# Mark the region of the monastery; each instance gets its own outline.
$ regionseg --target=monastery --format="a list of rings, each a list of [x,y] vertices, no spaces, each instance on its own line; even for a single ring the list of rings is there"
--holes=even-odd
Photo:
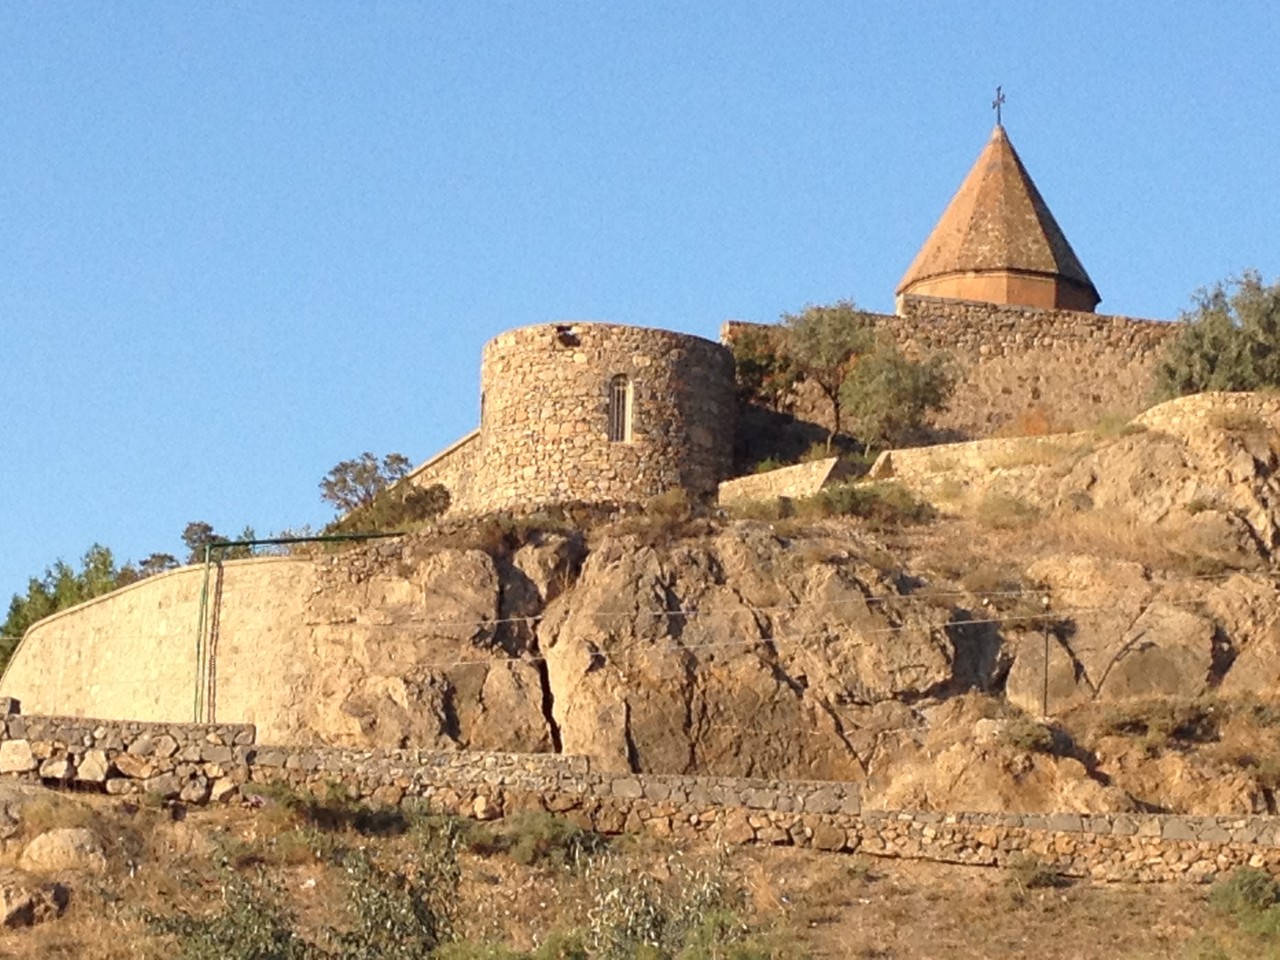
[[[897,287],[895,314],[871,316],[877,328],[911,354],[946,351],[961,374],[950,408],[934,424],[944,435],[963,440],[988,436],[1010,421],[1032,412],[1061,429],[1090,426],[1106,414],[1135,413],[1146,404],[1155,354],[1170,329],[1169,324],[1096,314],[1099,293],[1021,160],[1002,124],[998,125]],[[611,323],[543,323],[502,333],[484,346],[481,367],[482,397],[480,427],[413,471],[412,483],[448,487],[455,512],[529,508],[552,502],[636,502],[677,487],[705,496],[731,475],[736,405],[730,344],[752,324],[726,323],[719,343],[684,334]]]

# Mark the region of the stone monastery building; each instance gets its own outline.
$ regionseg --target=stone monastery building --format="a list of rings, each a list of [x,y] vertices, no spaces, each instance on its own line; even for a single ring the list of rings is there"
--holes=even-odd
[[[1137,413],[1147,399],[1154,356],[1172,326],[1159,322],[1096,314],[1099,294],[1019,157],[1003,127],[999,124],[897,287],[895,314],[871,316],[879,331],[915,355],[946,350],[961,374],[950,408],[933,424],[947,437],[970,439],[986,436],[1017,417],[1034,413],[1058,429],[1087,428],[1105,414]],[[553,502],[640,501],[675,487],[706,494],[731,475],[736,410],[732,354],[726,345],[754,324],[726,323],[720,344],[690,335],[613,323],[543,323],[506,332],[484,345],[481,367],[482,398],[480,427],[416,469],[410,479],[419,485],[444,484],[458,512],[532,507]]]

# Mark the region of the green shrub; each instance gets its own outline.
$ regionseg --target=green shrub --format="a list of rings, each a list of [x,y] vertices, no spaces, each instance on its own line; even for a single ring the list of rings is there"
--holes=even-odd
[[[1155,369],[1156,393],[1162,399],[1207,391],[1249,391],[1280,385],[1280,284],[1265,285],[1258,271],[1246,270],[1240,278],[1234,278],[1196,294],[1194,309],[1181,317],[1179,332],[1168,340]]]
[[[1058,741],[1052,728],[1026,717],[1017,717],[1006,722],[1000,733],[1000,740],[1004,745],[1024,751],[1048,754],[1057,753]]]
[[[1280,933],[1280,884],[1266,871],[1250,867],[1241,867],[1232,872],[1228,877],[1215,883],[1210,890],[1209,901],[1215,909],[1234,918],[1242,931],[1272,942]]]
[[[222,891],[222,910],[206,916],[179,914],[168,916],[148,915],[147,920],[152,930],[175,939],[177,948],[176,960],[227,960],[232,957],[259,960],[320,960],[325,954],[299,936],[293,928],[294,918],[279,904],[280,892],[260,875],[254,884],[230,872],[225,878]]]
[[[795,503],[795,514],[803,519],[849,516],[862,518],[882,526],[895,526],[928,522],[937,516],[932,507],[915,497],[907,488],[896,482],[864,484],[844,484],[831,487]]]

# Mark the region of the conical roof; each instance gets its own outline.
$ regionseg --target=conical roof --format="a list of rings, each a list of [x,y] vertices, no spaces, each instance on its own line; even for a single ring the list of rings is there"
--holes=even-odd
[[[909,293],[912,286],[929,279],[947,275],[996,273],[1037,275],[1072,287],[1095,304],[1101,300],[1093,283],[1048,208],[1001,125],[997,124],[984,148],[898,286],[897,294]]]

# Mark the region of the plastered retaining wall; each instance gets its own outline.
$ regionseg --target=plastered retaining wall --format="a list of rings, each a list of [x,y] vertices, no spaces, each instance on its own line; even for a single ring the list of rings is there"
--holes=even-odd
[[[290,748],[256,745],[252,726],[101,722],[79,718],[23,716],[9,712],[0,731],[0,774],[60,784],[97,785],[111,795],[151,794],[192,803],[233,800],[252,790],[253,783],[282,782],[297,788],[340,782],[353,797],[391,805],[416,796],[436,811],[488,819],[526,809],[548,809],[603,833],[642,832],[685,839],[701,838],[731,844],[761,843],[998,867],[1028,853],[1063,874],[1105,880],[1156,882],[1183,880],[1202,882],[1244,864],[1280,872],[1280,817],[1198,817],[1143,814],[1044,814],[881,811],[862,808],[858,784],[737,779],[596,772],[585,758],[573,756]]]
[[[869,314],[877,329],[889,335],[905,352],[918,355],[944,351],[953,357],[959,377],[948,408],[930,419],[936,429],[957,439],[989,437],[1003,425],[1035,410],[1059,430],[1084,429],[1094,426],[1104,414],[1136,413],[1150,403],[1153,369],[1161,347],[1178,326],[1167,322],[1064,310],[1053,310],[927,297],[903,296],[899,314]],[[796,416],[827,426],[830,416],[827,401],[802,389],[796,400]],[[748,329],[759,329],[761,325],[732,322],[723,326],[720,339],[729,344]]]
[[[0,680],[0,695],[19,697],[29,711],[171,722],[193,720],[200,600],[206,572],[201,564],[159,574],[43,619],[28,630]],[[217,716],[255,723],[284,740],[297,724],[297,692],[313,662],[311,650],[321,632],[341,630],[344,636],[357,636],[359,624],[325,625],[309,610],[322,561],[305,558],[257,558],[223,562],[215,672],[217,679]],[[217,591],[216,568],[210,579],[210,608]]]

